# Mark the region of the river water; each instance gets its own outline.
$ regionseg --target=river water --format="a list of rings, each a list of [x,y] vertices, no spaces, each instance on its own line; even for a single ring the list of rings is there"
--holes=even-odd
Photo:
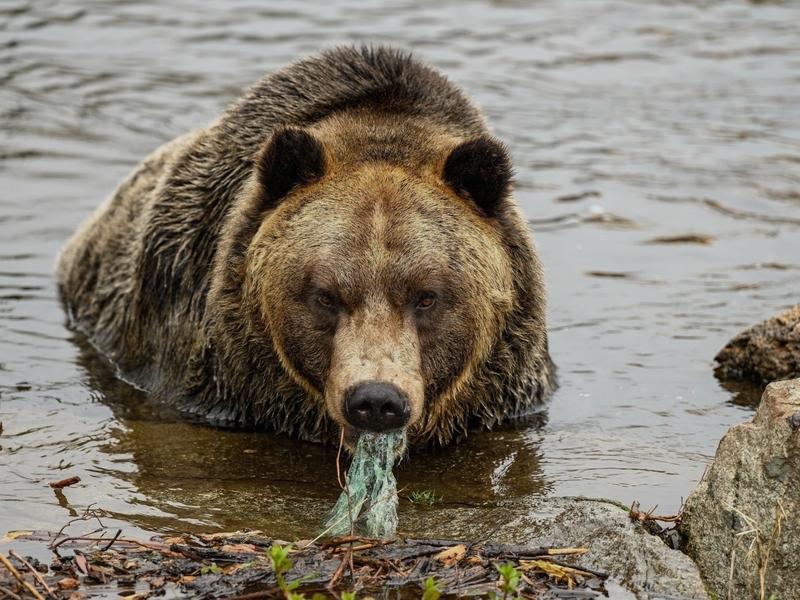
[[[55,254],[72,231],[147,153],[172,137],[211,121],[240,91],[271,69],[339,42],[388,42],[414,51],[465,87],[484,108],[497,134],[509,143],[517,165],[519,201],[531,223],[547,273],[552,348],[562,384],[545,413],[522,428],[475,435],[459,446],[413,457],[397,473],[405,492],[430,488],[443,500],[428,510],[401,499],[400,528],[413,533],[446,514],[484,514],[479,509],[530,502],[541,495],[594,495],[675,511],[701,475],[725,429],[752,416],[752,389],[727,389],[713,376],[713,355],[737,331],[799,301],[800,282],[800,2],[598,0],[397,2],[233,1],[182,2],[74,0],[68,2],[5,0],[0,5],[0,422],[0,534],[10,529],[57,528],[91,504],[126,530],[263,528],[286,537],[311,535],[337,497],[335,450],[265,434],[225,431],[183,421],[115,380],[112,372],[66,328],[52,279]],[[56,494],[46,483],[72,474],[83,482]]]

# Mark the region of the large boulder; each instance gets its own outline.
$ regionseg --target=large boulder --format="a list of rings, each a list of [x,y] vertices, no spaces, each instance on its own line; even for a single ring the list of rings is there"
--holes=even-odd
[[[631,519],[629,509],[615,502],[596,499],[572,498],[554,498],[542,503],[534,520],[529,515],[518,519],[516,525],[525,526],[537,542],[546,545],[565,544],[588,548],[589,552],[575,560],[576,565],[608,573],[622,589],[630,591],[639,600],[708,599],[697,567],[688,556],[667,546],[661,539],[647,530],[642,523]]]
[[[800,377],[800,305],[797,305],[763,322],[753,326],[737,335],[714,358],[719,364],[715,373],[722,379],[749,379],[764,383]]]
[[[696,561],[709,590],[719,598],[734,598],[738,600],[775,598],[780,599],[800,598],[800,454],[800,379],[772,383],[767,387],[753,421],[732,427],[721,440],[714,460],[700,483],[686,501],[681,526],[688,554]]]
[[[687,555],[669,547],[640,522],[631,519],[628,508],[611,500],[576,497],[550,497],[521,502],[512,502],[491,508],[465,508],[430,511],[427,521],[423,514],[415,525],[427,537],[471,539],[490,539],[497,542],[531,546],[586,547],[587,553],[567,561],[580,568],[607,573],[610,577],[607,588],[614,591],[611,597],[623,600],[634,598],[641,600],[708,600],[697,566]]]

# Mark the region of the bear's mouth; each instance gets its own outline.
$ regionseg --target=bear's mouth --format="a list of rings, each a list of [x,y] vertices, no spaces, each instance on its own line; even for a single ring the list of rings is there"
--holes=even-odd
[[[373,434],[376,432],[370,432],[366,430],[360,430],[348,424],[341,426],[341,441],[340,445],[343,445],[351,455],[355,452],[358,442],[359,437],[363,434],[371,433]],[[405,441],[402,445],[398,447],[395,453],[397,459],[406,453],[407,444]],[[409,428],[403,428],[400,430],[407,434]],[[406,439],[405,434],[403,439]]]

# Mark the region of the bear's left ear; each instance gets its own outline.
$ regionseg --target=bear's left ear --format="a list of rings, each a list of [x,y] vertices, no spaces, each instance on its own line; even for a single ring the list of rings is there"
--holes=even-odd
[[[324,175],[325,167],[324,149],[321,142],[311,134],[303,129],[287,127],[275,131],[265,147],[261,152],[257,160],[258,179],[262,188],[262,210],[274,208],[282,198],[290,192],[295,186],[312,183]]]
[[[484,136],[461,143],[449,154],[444,167],[444,179],[453,188],[456,193],[472,201],[485,216],[492,217],[496,216],[501,205],[508,195],[511,187],[512,169],[509,153],[502,143],[488,136]]]

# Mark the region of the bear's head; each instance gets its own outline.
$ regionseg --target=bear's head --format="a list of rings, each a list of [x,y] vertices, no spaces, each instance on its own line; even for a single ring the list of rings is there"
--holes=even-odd
[[[275,131],[258,156],[249,192],[260,216],[247,252],[245,284],[259,307],[260,317],[284,369],[342,429],[350,445],[358,431],[406,428],[412,439],[429,439],[455,404],[450,402],[469,386],[475,370],[486,362],[515,303],[511,251],[500,224],[510,210],[511,165],[504,146],[489,136],[464,139],[389,126],[382,134],[375,127],[335,124],[311,128],[285,128]]]

